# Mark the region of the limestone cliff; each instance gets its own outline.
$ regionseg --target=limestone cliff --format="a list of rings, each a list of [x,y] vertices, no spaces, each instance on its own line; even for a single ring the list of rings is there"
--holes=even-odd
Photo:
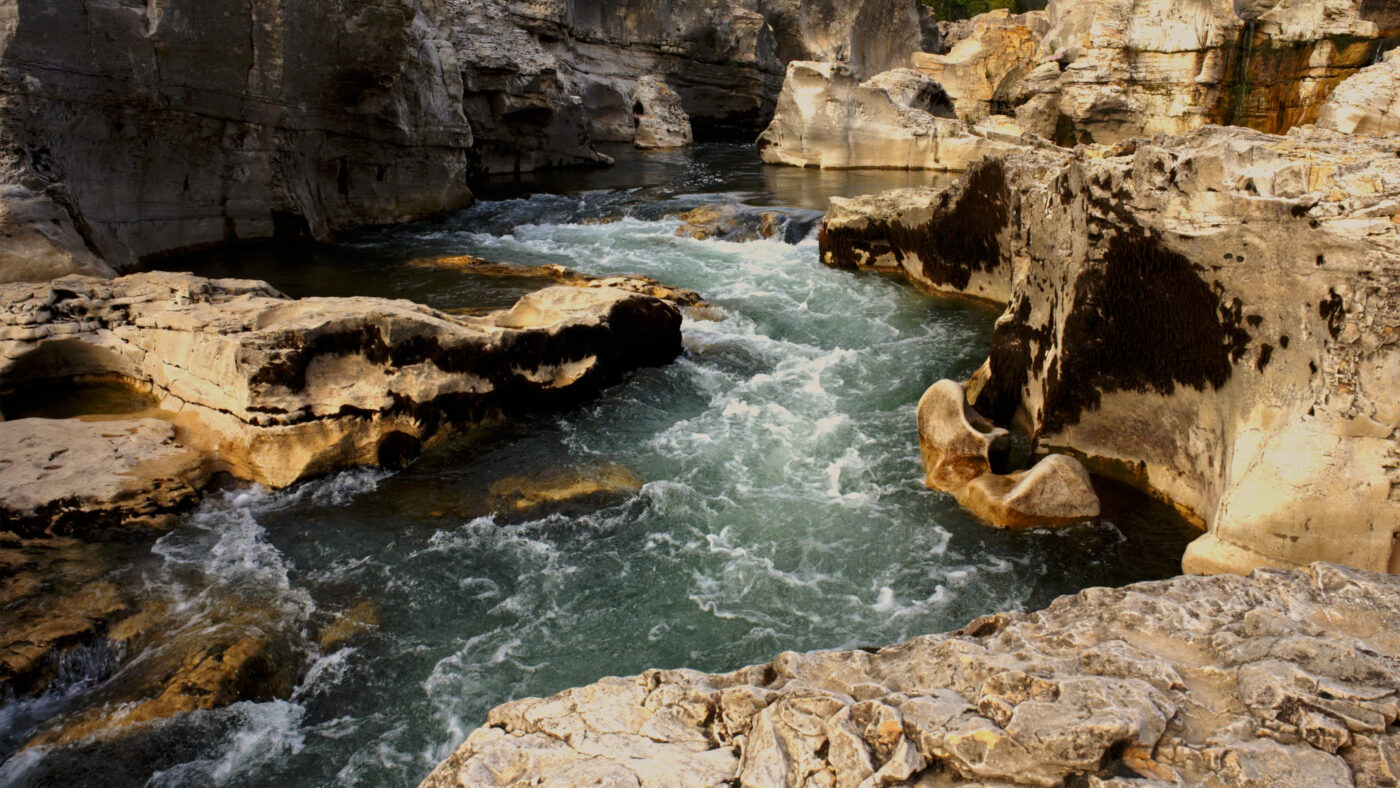
[[[691,670],[653,670],[632,678],[609,678],[544,699],[528,698],[504,704],[422,783],[423,788],[525,785],[710,786],[1089,786],[1093,788],[1192,786],[1386,786],[1400,778],[1400,638],[1400,579],[1319,564],[1297,572],[1264,571],[1249,577],[1184,577],[1114,589],[1092,589],[1057,600],[1044,611],[979,617],[957,633],[927,636],[877,650],[780,654],[773,662],[715,676]]]
[[[1400,319],[1393,294],[1400,278],[1400,141],[1300,128],[1278,137],[1235,128],[1209,127],[1186,136],[1078,149],[1030,149],[985,159],[947,191],[913,190],[834,202],[821,234],[825,262],[903,272],[928,288],[1007,303],[994,331],[988,373],[975,405],[999,423],[1019,421],[1042,449],[1072,451],[1095,471],[1122,477],[1165,498],[1210,529],[1187,552],[1186,571],[1236,571],[1325,560],[1381,571],[1400,571],[1400,496],[1397,390],[1400,385]]]
[[[1040,66],[1027,79],[1028,100],[1016,113],[1023,126],[1063,143],[1086,141],[1111,142],[1136,135],[1185,132],[1207,123],[1228,123],[1276,133],[1315,120],[1323,100],[1339,82],[1372,62],[1384,36],[1391,35],[1396,15],[1390,4],[1364,0],[1255,0],[1236,2],[1181,3],[1176,0],[1052,0],[1048,9],[1050,28],[1039,45]]]

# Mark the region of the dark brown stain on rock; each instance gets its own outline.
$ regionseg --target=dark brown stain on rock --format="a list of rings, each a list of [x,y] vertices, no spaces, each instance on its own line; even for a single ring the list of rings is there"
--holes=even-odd
[[[871,220],[862,228],[838,228],[822,225],[819,235],[821,258],[828,265],[839,268],[856,268],[864,260],[891,253],[900,264],[911,254],[920,261],[922,274],[929,282],[961,290],[967,287],[974,271],[993,271],[1003,259],[999,235],[1010,223],[1010,201],[1003,164],[999,159],[989,158],[974,164],[960,180],[940,193],[929,221],[912,226],[900,221]]]

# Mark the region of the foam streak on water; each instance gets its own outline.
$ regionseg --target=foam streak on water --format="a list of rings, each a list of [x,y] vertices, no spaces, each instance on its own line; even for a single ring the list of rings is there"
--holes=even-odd
[[[640,273],[703,293],[723,319],[685,320],[685,355],[667,367],[640,371],[587,407],[534,421],[494,427],[424,459],[395,477],[360,470],[274,494],[255,488],[214,497],[180,530],[160,540],[142,577],[153,593],[178,589],[183,621],[198,627],[229,593],[251,600],[299,640],[306,653],[300,684],[287,700],[242,704],[165,723],[119,748],[82,747],[25,758],[20,784],[103,773],[110,783],[276,785],[413,785],[499,702],[659,666],[725,670],[773,658],[780,650],[870,647],[959,626],[978,614],[1042,604],[1056,593],[1129,580],[1113,552],[1120,538],[1110,525],[1062,534],[1007,534],[986,529],[920,484],[913,407],[923,389],[937,378],[967,376],[985,356],[993,311],[924,297],[889,279],[826,269],[818,263],[816,241],[733,243],[676,238],[677,221],[663,215],[697,199],[623,190],[483,203],[446,224],[364,239],[363,247],[410,249],[403,256],[468,253],[503,262],[559,263],[593,274]],[[640,492],[599,511],[543,513],[532,521],[491,513],[485,503],[491,483],[509,476],[596,462],[623,464],[646,480]],[[323,652],[316,639],[343,612],[373,608],[377,627]],[[582,218],[622,215],[620,222],[580,224]],[[395,295],[392,277],[385,277],[375,295]]]

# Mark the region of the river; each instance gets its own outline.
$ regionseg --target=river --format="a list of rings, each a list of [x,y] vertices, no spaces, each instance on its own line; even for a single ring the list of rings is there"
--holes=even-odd
[[[291,295],[374,295],[412,298],[446,310],[504,306],[541,283],[529,277],[479,277],[414,261],[466,253],[509,264],[559,263],[590,274],[638,273],[700,292],[714,307],[684,323],[684,355],[668,367],[642,370],[580,409],[480,428],[395,474],[361,468],[275,492],[233,483],[213,493],[184,524],[152,542],[127,546],[113,581],[163,600],[169,639],[198,638],[225,627],[255,627],[287,643],[299,670],[289,695],[150,723],[115,741],[20,750],[33,732],[114,697],[151,653],[121,655],[50,697],[0,706],[0,785],[414,785],[502,701],[661,666],[721,671],[773,658],[779,651],[876,646],[956,627],[993,610],[1035,609],[1061,593],[1174,575],[1190,531],[1162,506],[1133,495],[1111,496],[1102,522],[1058,531],[1011,533],[987,528],[921,485],[913,408],[924,388],[941,377],[964,378],[984,359],[996,310],[966,302],[929,297],[896,280],[823,268],[809,226],[830,196],[940,180],[923,173],[835,173],[761,166],[749,146],[706,144],[685,152],[642,154],[618,150],[618,167],[488,184],[476,206],[444,220],[354,235],[333,246],[239,247],[166,261],[161,266],[211,275],[264,278]],[[596,505],[501,513],[496,502],[502,483],[580,468],[635,474],[643,486]],[[677,237],[675,211],[707,202],[783,208],[798,236],[742,243]]]

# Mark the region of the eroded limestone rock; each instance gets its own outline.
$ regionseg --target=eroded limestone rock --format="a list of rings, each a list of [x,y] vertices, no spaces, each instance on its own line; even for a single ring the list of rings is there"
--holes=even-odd
[[[715,676],[688,670],[653,670],[632,678],[611,678],[547,698],[505,703],[422,783],[425,788],[535,784],[838,786],[905,784],[991,785],[1301,785],[1384,786],[1395,779],[1400,695],[1400,579],[1327,565],[1314,565],[1298,572],[1266,570],[1249,577],[1184,577],[1114,589],[1092,589],[1058,600],[1041,612],[987,615],[955,633],[922,637],[877,651],[784,653],[771,663]]]
[[[1025,101],[1025,79],[1038,63],[1036,56],[1039,43],[1049,26],[1046,12],[1031,12],[1014,16],[1004,8],[975,17],[968,24],[967,33],[944,54],[918,53],[913,55],[913,67],[939,83],[951,98],[958,118],[975,121],[990,114],[1006,114]]]
[[[1062,143],[1112,142],[1138,135],[1181,134],[1211,122],[1241,125],[1276,133],[1314,120],[1328,95],[1339,82],[1371,63],[1392,12],[1369,0],[1258,0],[1230,3],[1182,3],[1175,0],[1052,0],[1048,9],[1051,28],[1042,39],[1037,57],[1040,63],[1027,79],[1028,101],[1016,112],[1024,128]]]
[[[151,387],[173,418],[181,442],[214,458],[214,469],[275,486],[356,464],[399,465],[460,426],[502,411],[553,406],[576,400],[639,366],[666,363],[680,351],[680,316],[675,307],[652,297],[609,287],[550,287],[525,296],[511,309],[480,317],[456,317],[404,301],[367,298],[286,299],[261,282],[205,279],[184,274],[148,273],[108,281],[72,276],[41,285],[10,285],[0,289],[0,386],[12,386],[30,379],[97,373],[120,376]]]
[[[1000,527],[1024,528],[1074,524],[1098,517],[1101,506],[1088,473],[1078,460],[1061,454],[1053,454],[1040,459],[1029,469],[1001,475],[992,473],[981,475],[953,493],[959,503],[987,522]]]
[[[1400,141],[1301,128],[1280,136],[1209,126],[1190,135],[1068,151],[1032,148],[982,161],[948,191],[918,190],[834,202],[822,233],[822,258],[829,263],[898,269],[930,288],[993,298],[1008,305],[993,334],[988,377],[975,406],[997,423],[1022,422],[1041,451],[1072,450],[1092,471],[1125,479],[1166,499],[1209,529],[1185,556],[1187,571],[1246,571],[1260,565],[1294,566],[1318,558],[1379,571],[1400,570],[1400,502],[1395,501],[1400,355],[1400,315],[1392,293],[1400,284]]]
[[[633,98],[633,108],[636,124],[634,145],[639,148],[647,149],[684,147],[694,141],[689,119],[682,106],[680,96],[667,85],[664,80],[653,75],[646,75],[639,80],[637,90]]]
[[[1002,465],[1009,450],[1010,435],[1006,430],[995,426],[967,405],[963,386],[952,380],[940,380],[924,392],[917,406],[917,422],[922,463],[925,470],[925,485],[932,489],[949,492],[960,489],[977,477],[993,472],[993,465]]]
[[[211,471],[211,462],[203,454],[178,443],[173,424],[156,418],[103,421],[33,419],[0,421],[0,529],[27,536],[93,534],[112,527],[155,527],[168,525],[175,516],[195,505]]]
[[[1361,70],[1340,84],[1319,110],[1316,126],[1346,133],[1373,135],[1400,134],[1400,48],[1390,51],[1380,63]]]
[[[904,68],[883,72],[861,83],[847,66],[831,63],[791,62],[774,118],[757,142],[760,155],[766,163],[829,168],[873,168],[961,170],[987,154],[1013,146],[980,133],[955,117],[951,102],[938,84],[914,69]]]

